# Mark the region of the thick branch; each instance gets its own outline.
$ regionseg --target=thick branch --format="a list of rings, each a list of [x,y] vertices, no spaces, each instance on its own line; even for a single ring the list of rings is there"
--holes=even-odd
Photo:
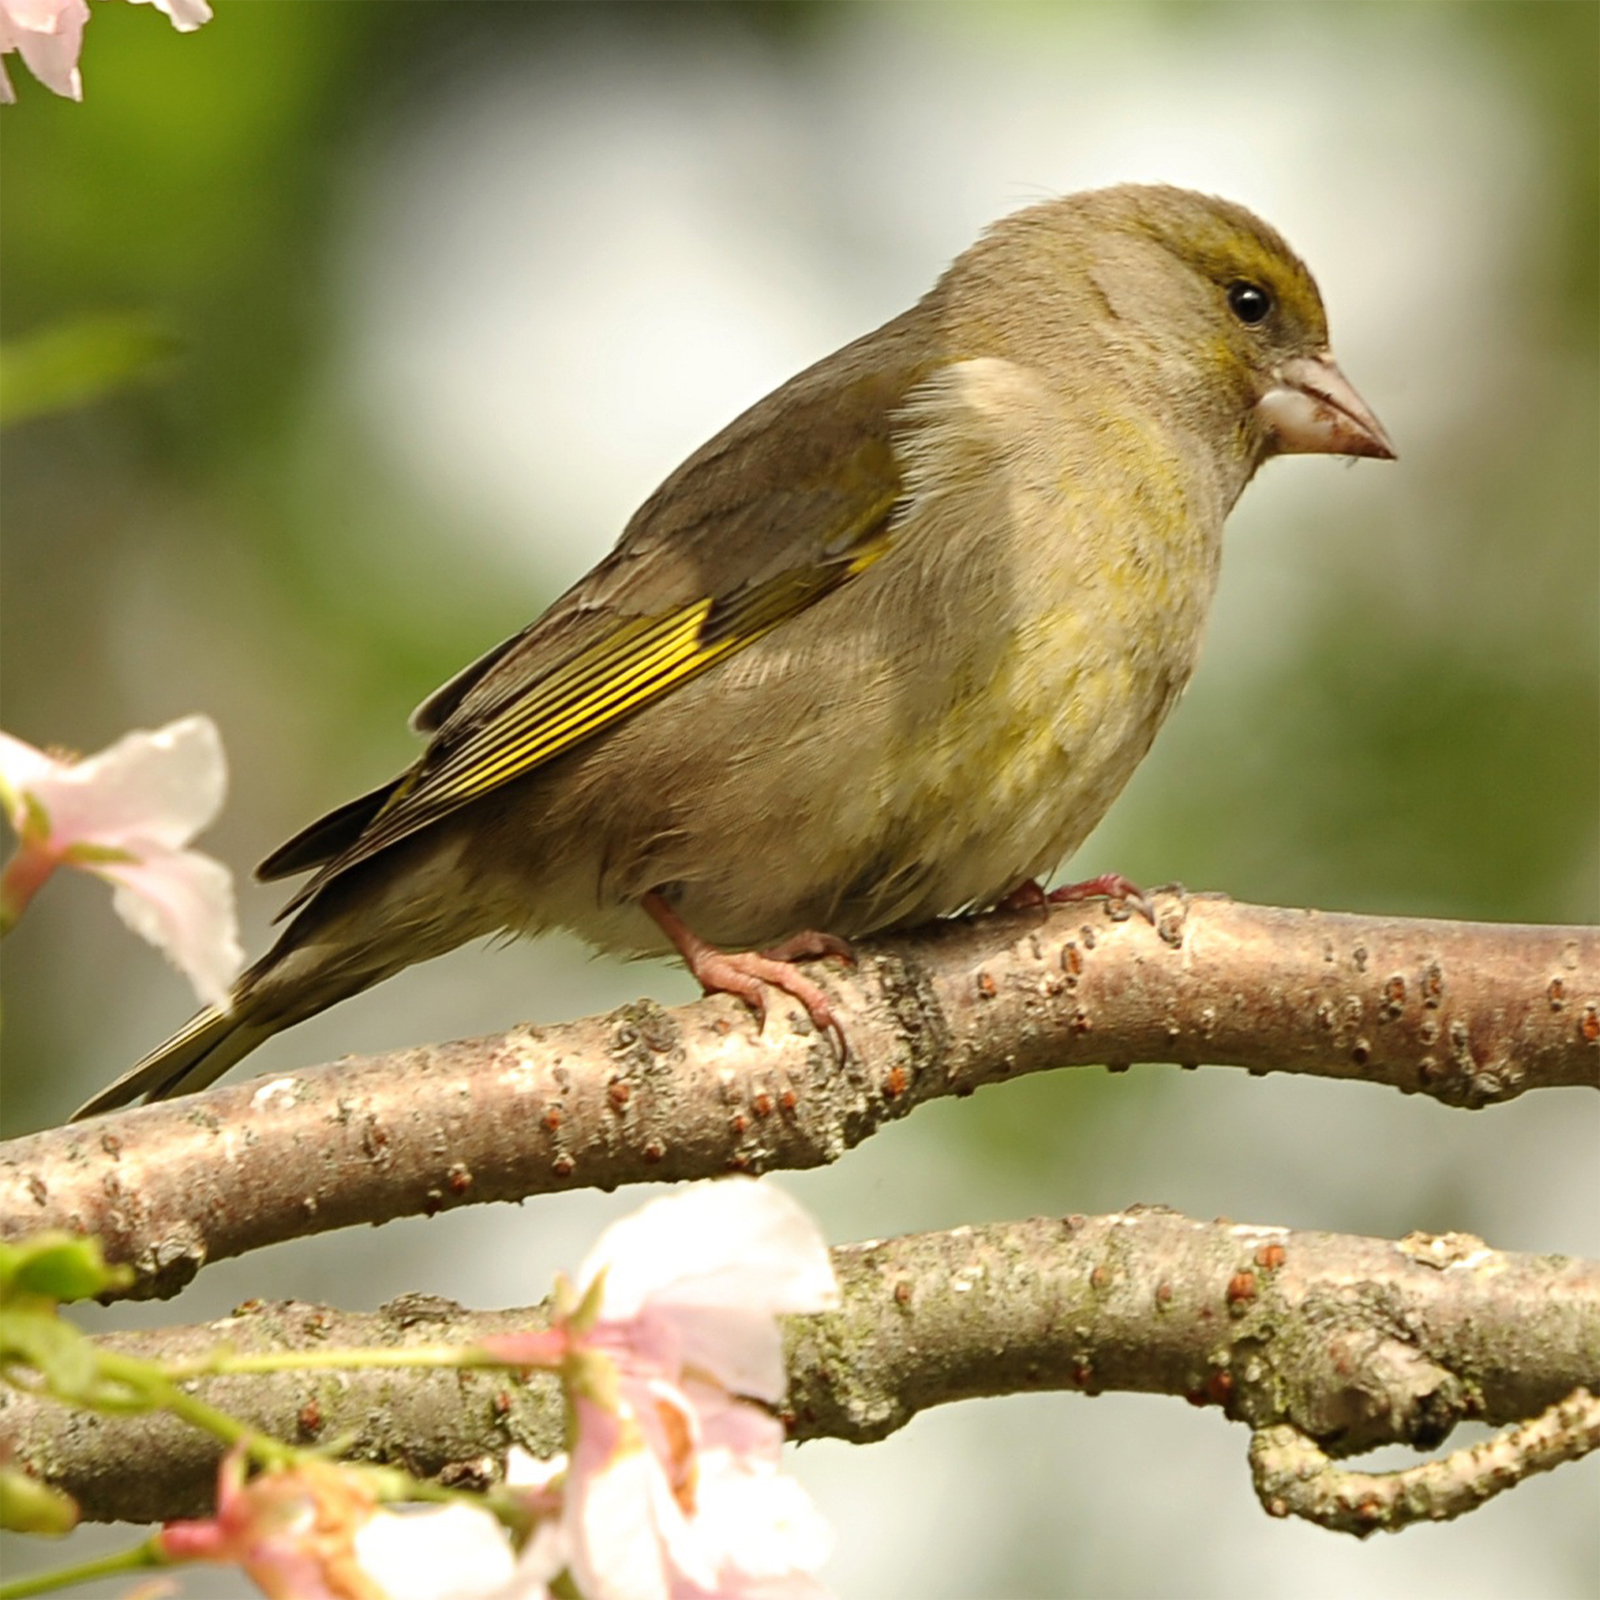
[[[1600,1380],[1600,1263],[1496,1252],[1470,1236],[1414,1237],[1398,1242],[1197,1221],[1154,1207],[1100,1218],[1042,1219],[848,1246],[834,1251],[845,1299],[839,1313],[790,1320],[787,1420],[793,1436],[878,1440],[934,1404],[971,1397],[1054,1390],[1157,1392],[1221,1407],[1267,1442],[1256,1475],[1276,1469],[1270,1509],[1308,1514],[1304,1460],[1283,1457],[1290,1441],[1336,1456],[1395,1441],[1431,1450],[1463,1419],[1515,1424]],[[354,1438],[354,1454],[458,1481],[492,1476],[511,1441],[547,1455],[560,1444],[560,1419],[547,1381],[525,1385],[506,1374],[367,1370],[213,1379],[200,1386],[207,1399],[287,1439]],[[144,1521],[200,1511],[209,1498],[219,1447],[166,1417],[87,1417],[45,1400],[0,1390],[0,1439],[30,1471],[76,1496],[88,1517]],[[351,1315],[294,1303],[251,1307],[210,1326],[111,1336],[106,1343],[143,1355],[192,1360],[222,1342],[242,1351],[477,1341],[487,1334],[541,1323],[540,1310],[473,1314],[433,1297],[408,1297],[373,1315]],[[1541,1433],[1538,1466],[1551,1464],[1551,1443]]]
[[[740,1005],[724,997],[669,1011],[644,1001],[601,1018],[365,1058],[214,1088],[204,1094],[18,1139],[0,1148],[0,1231],[8,1238],[49,1226],[96,1234],[140,1275],[134,1294],[174,1294],[206,1261],[333,1228],[562,1189],[824,1164],[923,1101],[1038,1070],[1079,1064],[1200,1061],[1365,1080],[1471,1107],[1511,1098],[1532,1087],[1600,1083],[1600,930],[1447,923],[1256,907],[1171,891],[1155,897],[1156,926],[1114,903],[963,919],[870,947],[852,972],[820,965],[851,1047],[843,1063],[800,1013],[777,1007],[763,1037]]]

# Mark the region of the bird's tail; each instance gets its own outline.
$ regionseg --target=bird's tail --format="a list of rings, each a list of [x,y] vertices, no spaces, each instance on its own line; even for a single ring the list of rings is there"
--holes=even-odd
[[[73,1114],[75,1122],[143,1099],[148,1102],[202,1090],[271,1036],[377,983],[414,962],[435,956],[496,928],[498,911],[464,907],[448,873],[455,856],[445,856],[443,868],[424,850],[420,855],[404,846],[335,879],[300,910],[271,949],[236,979],[227,1006],[206,1008]],[[322,848],[310,834],[302,850]]]
[[[130,1104],[141,1097],[147,1102],[203,1089],[290,1020],[256,1016],[234,1007],[224,1010],[209,1006],[195,1015],[185,1026],[75,1111],[70,1120],[77,1121]]]

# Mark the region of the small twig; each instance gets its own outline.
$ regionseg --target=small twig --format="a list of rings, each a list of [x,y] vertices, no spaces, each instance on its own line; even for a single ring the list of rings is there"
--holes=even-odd
[[[1363,1538],[1380,1529],[1392,1532],[1419,1521],[1450,1521],[1530,1477],[1600,1449],[1600,1399],[1580,1387],[1538,1417],[1506,1429],[1490,1439],[1418,1466],[1380,1474],[1341,1469],[1310,1439],[1293,1426],[1281,1424],[1259,1430],[1252,1437],[1250,1460],[1256,1490],[1264,1508],[1275,1517],[1295,1516]]]

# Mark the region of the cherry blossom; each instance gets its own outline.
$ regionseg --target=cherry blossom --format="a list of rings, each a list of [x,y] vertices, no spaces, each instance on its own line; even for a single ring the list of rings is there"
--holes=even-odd
[[[61,97],[82,101],[82,84],[78,64],[84,29],[91,15],[86,0],[0,0],[0,55],[16,51],[35,78]],[[211,19],[212,12],[205,0],[135,0],[135,3],[154,3],[180,32],[189,32]],[[0,103],[14,103],[15,96],[4,70],[0,67]]]
[[[77,63],[89,11],[86,0],[0,0],[0,54],[17,51],[33,76],[56,94],[75,100],[82,99],[82,85]],[[0,103],[14,103],[14,92],[0,67]]]
[[[363,1573],[377,1584],[385,1600],[549,1600],[548,1580],[560,1570],[561,1561],[551,1562],[548,1544],[531,1548],[519,1562],[505,1530],[489,1512],[461,1502],[447,1505],[418,1507],[399,1512],[380,1508],[355,1532],[355,1556]]]
[[[333,1466],[314,1463],[296,1469],[263,1473],[246,1482],[242,1456],[236,1451],[224,1460],[219,1476],[217,1512],[213,1519],[169,1522],[156,1537],[159,1550],[169,1561],[237,1564],[271,1600],[388,1600],[381,1587],[361,1569],[355,1550],[355,1533],[376,1512],[376,1500],[353,1476]]]
[[[96,755],[81,759],[59,758],[0,732],[0,803],[17,834],[20,846],[0,877],[0,927],[9,929],[38,888],[60,866],[74,866],[111,882],[114,907],[130,927],[163,950],[210,1004],[226,1005],[229,986],[242,964],[230,875],[221,864],[184,846],[220,811],[227,779],[220,738],[210,719],[194,715],[155,731],[131,733]]]
[[[571,1453],[541,1462],[516,1446],[509,1452],[499,1511],[521,1530],[521,1550],[491,1510],[462,1500],[396,1510],[379,1503],[379,1493],[405,1492],[403,1475],[377,1476],[311,1454],[249,1476],[240,1446],[220,1466],[215,1516],[166,1524],[151,1551],[166,1564],[220,1563],[238,1566],[272,1600],[545,1600],[577,1594],[584,1600],[827,1600],[816,1574],[829,1552],[830,1533],[801,1487],[779,1471],[785,1429],[759,1400],[777,1401],[784,1384],[779,1313],[824,1310],[839,1302],[826,1245],[810,1219],[778,1189],[737,1178],[680,1189],[606,1229],[585,1264],[582,1294],[561,1283],[549,1329],[485,1341],[484,1348],[504,1361],[556,1370],[566,1393]]]
[[[317,1460],[293,1468],[264,1472],[246,1482],[242,1458],[236,1451],[224,1460],[219,1475],[217,1515],[210,1519],[169,1523],[156,1538],[161,1554],[174,1563],[206,1562],[238,1565],[271,1600],[484,1600],[504,1592],[505,1600],[548,1600],[544,1585],[506,1589],[516,1567],[506,1532],[489,1512],[461,1502],[396,1512],[382,1508],[356,1474]]]
[[[686,1186],[651,1202],[605,1229],[576,1275],[581,1284],[603,1283],[597,1333],[622,1339],[629,1347],[669,1367],[702,1369],[731,1391],[772,1403],[782,1397],[784,1378],[781,1334],[774,1318],[783,1313],[820,1311],[838,1304],[838,1290],[825,1242],[811,1217],[779,1188],[747,1178],[730,1178]]]
[[[205,0],[131,0],[134,4],[151,3],[169,18],[174,28],[180,32],[194,31],[212,18],[213,12]]]
[[[814,1573],[828,1555],[829,1531],[801,1488],[778,1471],[784,1429],[757,1401],[776,1402],[784,1389],[779,1313],[823,1310],[838,1303],[838,1292],[825,1244],[810,1217],[775,1187],[736,1178],[692,1186],[657,1200],[605,1230],[578,1276],[586,1290],[559,1310],[550,1331],[497,1341],[490,1348],[509,1358],[558,1367],[568,1391],[575,1441],[571,1456],[546,1465],[546,1481],[561,1483],[563,1557],[584,1600],[807,1600],[825,1593]]]

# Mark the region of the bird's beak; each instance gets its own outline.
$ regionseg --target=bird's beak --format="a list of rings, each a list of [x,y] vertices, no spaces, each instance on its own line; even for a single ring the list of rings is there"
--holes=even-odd
[[[1282,365],[1255,408],[1276,453],[1326,453],[1394,460],[1396,453],[1382,426],[1339,369],[1326,350],[1314,356],[1293,358]]]

